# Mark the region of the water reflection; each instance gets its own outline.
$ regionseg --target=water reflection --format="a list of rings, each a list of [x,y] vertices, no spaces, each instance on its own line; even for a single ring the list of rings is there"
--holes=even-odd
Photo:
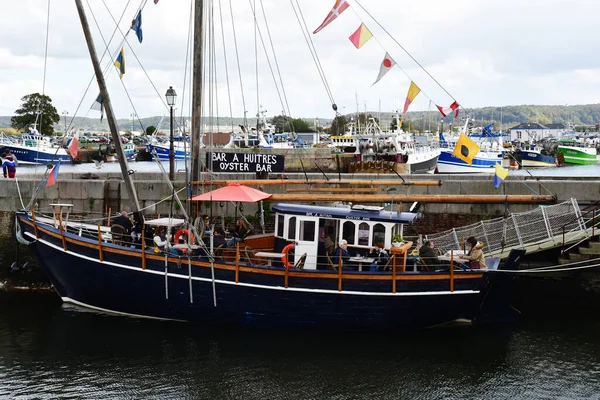
[[[0,397],[97,398],[242,398],[246,399],[335,398],[463,398],[549,397],[590,398],[600,382],[598,366],[599,344],[597,337],[599,326],[595,323],[561,325],[553,323],[497,328],[456,327],[421,331],[402,334],[390,332],[351,334],[343,332],[219,329],[187,324],[131,319],[61,308],[54,295],[0,294]]]

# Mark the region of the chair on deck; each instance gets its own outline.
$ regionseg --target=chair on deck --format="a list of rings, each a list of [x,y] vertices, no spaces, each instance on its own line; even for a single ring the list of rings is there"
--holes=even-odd
[[[247,246],[245,246],[244,253],[244,261],[249,264],[253,264],[252,260],[254,257],[254,251],[251,247]]]
[[[333,271],[337,271],[338,265],[334,264],[329,254],[326,254],[327,262],[328,269],[335,270]]]
[[[127,234],[125,229],[122,225],[116,224],[111,225],[111,229],[112,243],[116,245],[124,245],[125,238]]]
[[[383,267],[382,270],[384,271],[391,270],[393,266],[393,261],[394,257],[393,255],[389,257],[386,263]]]
[[[298,269],[302,269],[304,268],[305,260],[306,262],[307,253],[304,253],[296,263],[295,262],[294,268]]]
[[[226,246],[225,244],[221,244],[215,249],[214,250],[214,258],[218,260],[223,260],[224,258],[223,256],[224,250]]]
[[[419,256],[418,258],[418,262],[419,270],[422,271],[431,271],[430,266],[428,266],[426,262]]]

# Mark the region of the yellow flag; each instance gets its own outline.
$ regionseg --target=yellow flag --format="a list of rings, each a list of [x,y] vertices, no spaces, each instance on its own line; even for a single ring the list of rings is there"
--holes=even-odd
[[[411,82],[405,103],[403,113],[404,114],[406,113],[409,107],[412,102],[420,92],[421,91],[419,87],[413,82],[411,80]]]
[[[480,150],[480,147],[467,136],[462,132],[454,150],[453,151],[452,155],[464,161],[470,165],[472,165],[472,160],[477,154]]]

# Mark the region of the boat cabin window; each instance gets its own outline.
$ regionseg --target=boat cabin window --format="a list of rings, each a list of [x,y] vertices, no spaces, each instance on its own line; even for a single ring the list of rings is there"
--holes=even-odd
[[[356,227],[354,222],[350,221],[346,221],[343,225],[342,232],[342,238],[346,240],[349,245],[353,245],[356,244],[355,238],[356,234],[356,230],[355,232]]]
[[[314,221],[301,221],[300,228],[300,240],[305,241],[315,241],[315,230],[316,222]]]
[[[275,236],[282,237],[283,237],[284,231],[284,215],[278,214],[277,217],[277,231],[276,229],[277,235]]]
[[[369,238],[370,228],[368,223],[364,222],[359,225],[358,245],[363,246],[368,246],[369,244]]]
[[[385,227],[382,223],[378,223],[373,226],[373,230],[372,239],[371,245],[374,246],[378,244],[385,243]]]
[[[288,232],[287,239],[290,240],[295,240],[296,236],[295,237],[296,227],[296,217],[291,217],[288,222]]]

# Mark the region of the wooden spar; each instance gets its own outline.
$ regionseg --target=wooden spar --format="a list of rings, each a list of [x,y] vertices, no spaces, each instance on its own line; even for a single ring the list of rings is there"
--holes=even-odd
[[[102,105],[105,111],[111,134],[112,140],[118,159],[124,184],[128,194],[136,221],[141,221],[140,209],[136,191],[128,171],[127,160],[124,154],[120,137],[116,118],[111,103],[107,87],[101,66],[98,58],[85,11],[81,0],[75,0],[76,5],[90,55],[102,99]]]
[[[259,185],[263,186],[270,185],[298,185],[321,184],[342,184],[357,185],[380,186],[384,185],[391,186],[442,186],[441,180],[410,181],[392,180],[369,180],[353,179],[331,180],[316,180],[286,179],[280,180],[274,179],[270,179],[268,180],[230,180],[194,181],[190,183],[193,185],[215,185],[226,186],[233,183],[237,183],[245,185]]]
[[[468,203],[491,204],[551,204],[556,203],[556,197],[549,195],[431,195],[397,194],[395,195],[387,194],[312,194],[272,194],[267,201],[296,202],[313,202],[336,201],[346,201],[356,203],[388,203],[393,201],[395,203],[403,202],[440,203],[468,204]]]
[[[201,122],[202,93],[203,87],[202,81],[203,73],[203,27],[204,29],[203,12],[204,4],[203,0],[196,0],[194,6],[193,64],[192,110],[191,141],[191,158],[192,162],[191,171],[191,180],[195,181],[199,180],[200,172],[200,148],[201,134],[200,130]]]
[[[325,193],[375,193],[380,192],[384,189],[380,188],[294,188],[292,189],[286,189],[286,192],[291,193],[307,193],[305,192],[314,193],[318,192]]]

